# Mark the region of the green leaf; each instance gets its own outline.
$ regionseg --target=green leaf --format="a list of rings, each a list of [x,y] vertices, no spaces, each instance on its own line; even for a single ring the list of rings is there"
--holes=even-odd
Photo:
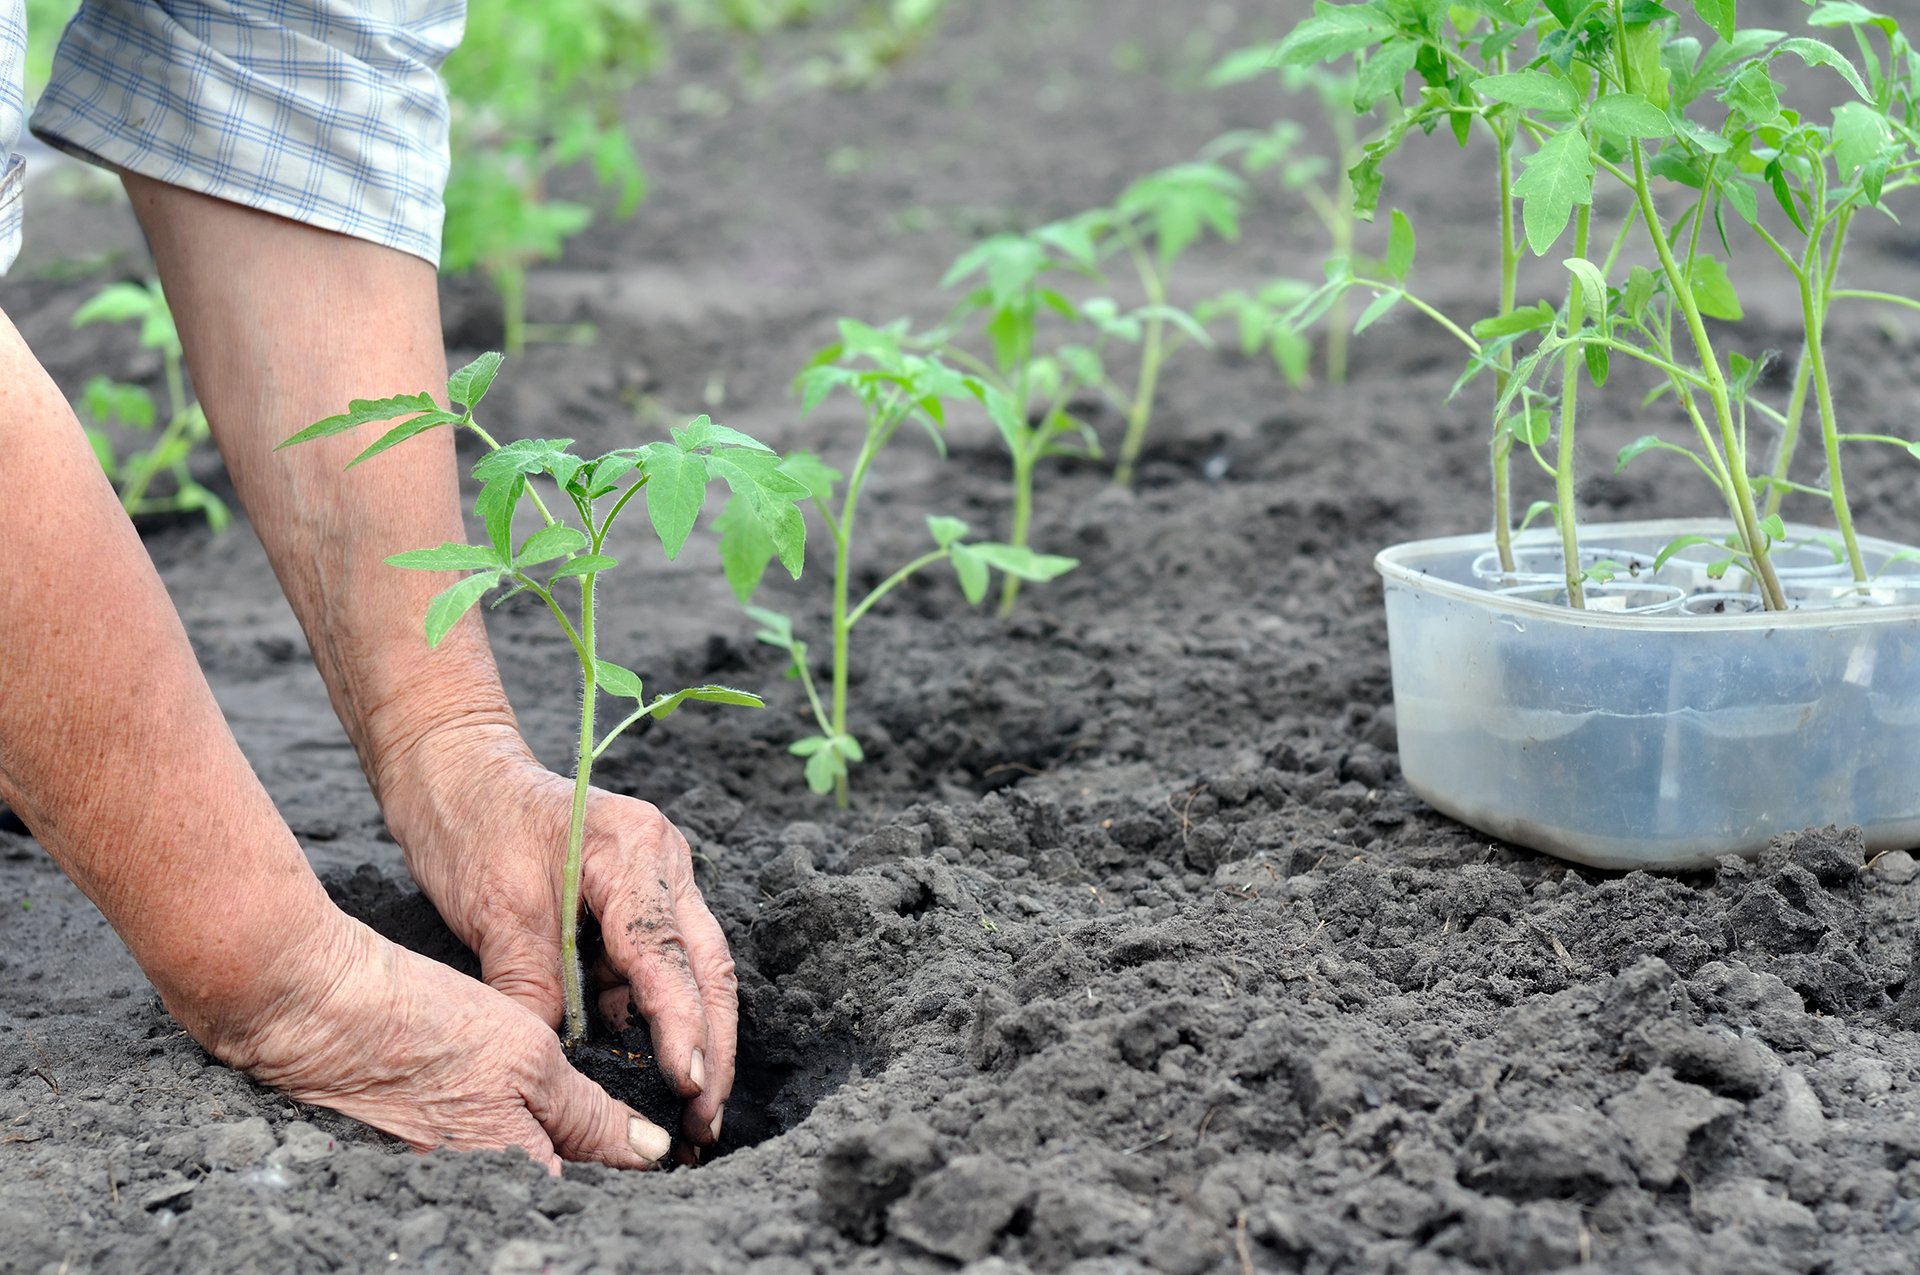
[[[497,352],[486,352],[448,377],[448,402],[462,405],[470,416],[487,392],[503,362],[504,356]]]
[[[694,701],[754,708],[764,708],[764,701],[758,696],[748,692],[713,684],[709,684],[682,689],[658,698],[648,705],[649,715],[659,719],[669,716],[686,702]]]
[[[1701,21],[1719,35],[1722,40],[1732,41],[1735,35],[1737,0],[1693,0],[1694,11]]]
[[[485,483],[475,502],[475,513],[484,520],[490,541],[505,561],[511,558],[512,518],[518,503],[527,488],[524,475],[514,474],[504,478]]]
[[[1658,279],[1651,270],[1643,266],[1636,265],[1631,268],[1628,282],[1623,294],[1622,308],[1631,322],[1640,323],[1655,294]]]
[[[865,759],[863,749],[856,738],[848,734],[841,734],[833,737],[830,742],[833,749],[848,761],[862,763]]]
[[[1616,473],[1623,471],[1631,462],[1651,451],[1667,451],[1690,457],[1695,456],[1690,450],[1672,443],[1657,435],[1645,435],[1635,440],[1620,450],[1616,460]]]
[[[1835,109],[1831,136],[1835,163],[1843,180],[1849,180],[1885,154],[1893,142],[1892,130],[1886,119],[1874,108],[1863,103],[1849,102]]]
[[[1401,210],[1395,208],[1391,213],[1389,245],[1385,261],[1389,277],[1404,284],[1414,263],[1416,252],[1416,237],[1411,222]]]
[[[674,427],[672,434],[674,441],[682,450],[691,451],[710,449],[717,447],[743,447],[749,450],[770,453],[774,449],[746,434],[715,422],[706,414],[693,419],[685,427]]]
[[[974,547],[956,543],[948,547],[949,556],[959,581],[963,594],[970,604],[979,605],[986,597],[990,581],[989,567]]]
[[[400,417],[438,411],[438,406],[428,393],[409,394],[374,400],[360,399],[352,400],[346,412],[318,421],[278,444],[276,450],[320,438],[329,437],[344,433],[363,424],[393,420]]]
[[[818,795],[824,796],[832,792],[841,778],[847,774],[847,768],[844,759],[832,748],[823,748],[807,758],[804,773],[809,789]]]
[[[467,577],[438,594],[429,604],[425,619],[425,633],[430,647],[437,647],[451,629],[486,593],[498,583],[503,573],[497,570],[489,570]]]
[[[1689,284],[1700,312],[1707,317],[1728,321],[1740,321],[1744,316],[1744,312],[1725,265],[1715,258],[1702,254],[1694,259],[1689,276]]]
[[[613,569],[618,566],[618,559],[602,554],[584,554],[567,561],[552,574],[549,583],[563,579],[583,576]]]
[[[345,468],[350,469],[384,452],[414,436],[444,424],[460,424],[463,417],[436,409],[418,416],[395,427],[353,458]]]
[[[77,328],[101,322],[120,322],[143,321],[151,314],[156,304],[162,304],[156,285],[150,287],[129,282],[110,284],[80,306],[70,320],[71,327]]]
[[[1520,307],[1506,314],[1483,319],[1472,326],[1471,333],[1475,338],[1484,342],[1545,330],[1552,327],[1558,316],[1555,307],[1543,301],[1531,306]]]
[[[1590,145],[1581,131],[1571,130],[1552,136],[1526,163],[1526,170],[1514,184],[1514,193],[1523,199],[1523,216],[1528,244],[1535,254],[1543,257],[1568,226],[1576,206],[1586,206],[1592,202],[1594,169]]]
[[[1393,309],[1405,294],[1397,289],[1377,294],[1356,320],[1353,330],[1356,335],[1364,332]]]
[[[794,503],[810,494],[807,484],[781,471],[779,458],[769,453],[729,450],[706,456],[708,472],[724,481],[735,496],[744,499],[748,512],[759,522],[781,564],[797,580],[802,570],[806,533],[805,518]]]
[[[1589,120],[1597,129],[1621,137],[1639,139],[1659,139],[1672,135],[1674,128],[1666,113],[1638,95],[1625,93],[1610,93],[1598,99],[1590,109]]]
[[[810,757],[822,751],[830,750],[833,742],[825,735],[814,735],[797,740],[790,744],[788,750],[791,755],[803,757]]]
[[[766,608],[747,606],[744,609],[747,616],[761,627],[754,634],[756,640],[791,652],[804,645],[796,642],[793,635],[791,618],[783,614]]]
[[[1761,519],[1758,525],[1761,532],[1770,541],[1778,541],[1786,539],[1787,531],[1781,515],[1774,514]]]
[[[1533,405],[1507,417],[1502,427],[1518,441],[1533,446],[1543,445],[1551,438],[1553,430],[1553,415],[1545,406]]]
[[[929,516],[926,521],[930,532],[938,547],[945,549],[969,533],[970,528],[967,523],[957,518],[942,516]]]
[[[1597,388],[1604,388],[1610,376],[1611,354],[1608,348],[1600,344],[1586,343],[1583,348],[1583,355],[1590,379]]]
[[[712,526],[719,536],[718,550],[726,578],[737,599],[744,604],[753,596],[774,556],[772,541],[743,498],[733,496]]]
[[[669,560],[676,558],[695,525],[704,506],[709,475],[709,459],[669,443],[651,443],[642,448],[642,466],[646,474],[645,500],[650,521]]]
[[[1608,290],[1605,279],[1598,267],[1584,258],[1569,258],[1562,263],[1580,284],[1581,299],[1586,321],[1598,326],[1604,324],[1607,307]]]
[[[1369,7],[1357,5],[1343,6],[1322,4],[1317,6],[1314,16],[1296,26],[1275,50],[1275,60],[1282,66],[1308,66],[1349,54],[1375,43],[1394,33],[1393,23],[1386,15]]]
[[[476,546],[447,542],[437,548],[408,551],[389,556],[384,560],[386,564],[397,568],[415,570],[505,570],[509,565],[494,548],[487,546]]]
[[[1572,83],[1564,77],[1536,70],[1518,72],[1485,76],[1473,82],[1472,90],[1484,99],[1506,103],[1530,110],[1545,110],[1571,113],[1577,110],[1582,96]]]
[[[513,562],[516,568],[523,569],[575,553],[586,548],[589,542],[587,536],[573,527],[560,522],[543,527],[532,534],[521,547]]]
[[[1700,546],[1720,547],[1716,541],[1697,535],[1683,535],[1670,542],[1660,550],[1654,561],[1653,568],[1656,572],[1675,554],[1689,547]],[[1717,576],[1710,568],[1709,575]]]
[[[989,566],[1028,582],[1047,582],[1079,566],[1078,559],[1036,553],[1029,548],[991,542],[970,545],[971,550]]]
[[[550,474],[563,488],[585,462],[569,450],[574,440],[531,438],[512,441],[483,456],[472,468],[472,476],[486,484],[516,474],[524,475]]]
[[[1781,42],[1771,56],[1792,53],[1798,55],[1808,66],[1822,66],[1834,69],[1863,100],[1872,101],[1873,95],[1852,63],[1836,49],[1822,41],[1806,37],[1794,37]]]
[[[824,505],[831,505],[835,486],[842,477],[841,473],[828,466],[812,453],[796,452],[786,457],[779,465],[780,471],[800,482],[807,490],[812,499]]]
[[[1733,112],[1754,125],[1766,125],[1779,118],[1782,111],[1777,87],[1773,82],[1764,63],[1755,62],[1742,69],[1719,96]]]
[[[620,665],[595,658],[594,664],[596,684],[600,690],[610,695],[632,699],[638,701],[644,697],[642,680],[638,674]]]

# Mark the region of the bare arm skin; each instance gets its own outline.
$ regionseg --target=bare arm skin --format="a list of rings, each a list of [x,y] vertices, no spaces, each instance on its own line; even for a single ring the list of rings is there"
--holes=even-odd
[[[554,1025],[561,1017],[558,957],[559,862],[571,800],[570,783],[539,766],[519,736],[476,612],[431,651],[421,632],[426,603],[449,579],[385,566],[389,554],[465,539],[451,432],[436,430],[345,474],[344,465],[369,440],[350,436],[275,453],[276,443],[355,398],[440,389],[446,378],[435,271],[412,256],[129,175],[124,181],[152,245],[182,337],[194,383],[241,499],[310,642],[320,671],[412,873],[458,935],[481,957],[485,980]],[[590,808],[583,895],[605,934],[608,962],[599,979],[602,1008],[619,1022],[630,999],[648,1017],[664,1070],[688,1102],[683,1132],[696,1143],[713,1142],[734,1073],[737,1005],[733,966],[724,937],[698,894],[686,840],[652,805],[598,792]]]
[[[664,1155],[666,1137],[573,1071],[541,1019],[509,997],[386,942],[333,907],[244,759],[206,686],[167,595],[66,404],[5,317],[0,315],[0,434],[11,462],[0,468],[0,543],[8,547],[11,569],[0,574],[0,796],[112,923],[176,1017],[214,1056],[302,1099],[336,1108],[423,1147],[522,1147],[557,1171],[560,1156],[642,1168]]]

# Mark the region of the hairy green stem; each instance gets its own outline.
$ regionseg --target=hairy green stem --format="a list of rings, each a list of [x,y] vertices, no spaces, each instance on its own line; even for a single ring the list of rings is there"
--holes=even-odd
[[[873,588],[849,613],[846,620],[846,626],[850,631],[870,609],[895,588],[917,572],[948,557],[949,549],[941,548],[924,553],[899,569]]]
[[[1030,531],[1033,500],[1032,483],[1037,456],[1030,452],[1021,452],[1014,457],[1014,506],[1008,543],[1017,548],[1027,548]],[[1013,613],[1019,593],[1020,578],[1006,572],[998,610],[999,617],[1005,619]]]
[[[1157,314],[1148,321],[1143,341],[1139,376],[1128,414],[1128,422],[1114,477],[1115,484],[1123,487],[1130,486],[1151,420],[1161,366],[1164,356],[1165,320]],[[1136,244],[1131,246],[1149,305],[1160,307],[1166,304],[1165,279],[1147,258],[1143,250]]]
[[[1726,456],[1729,484],[1729,504],[1768,609],[1785,610],[1786,602],[1759,527],[1760,518],[1747,474],[1746,457],[1740,446],[1729,390],[1689,280],[1677,259],[1653,201],[1643,146],[1636,140],[1629,142],[1634,167],[1632,186],[1674,300],[1679,304],[1708,384],[1707,389]]]
[[[1846,549],[1849,566],[1855,580],[1863,583],[1868,580],[1846,491],[1842,461],[1842,441],[1825,357],[1824,330],[1827,307],[1823,299],[1825,274],[1817,240],[1809,245],[1806,267],[1798,273],[1806,338],[1806,362],[1810,365],[1815,397],[1818,405],[1828,473],[1828,489],[1836,523]],[[1836,252],[1847,231],[1850,218],[1843,212],[1835,222]]]
[[[1562,395],[1555,467],[1555,497],[1569,605],[1576,609],[1585,609],[1584,574],[1580,563],[1575,496],[1575,441],[1582,348],[1577,340],[1568,344],[1562,363]],[[1585,287],[1576,273],[1569,284],[1569,326],[1575,335],[1585,328]],[[1592,213],[1591,204],[1580,206],[1576,221],[1574,256],[1585,260],[1590,246]]]
[[[1496,125],[1499,170],[1501,274],[1498,314],[1505,317],[1516,305],[1519,258],[1515,235],[1513,135]],[[1495,422],[1491,458],[1496,548],[1502,570],[1511,573],[1515,568],[1512,544],[1511,464],[1512,437]],[[1511,347],[1502,351],[1496,377],[1496,402],[1504,399],[1512,367]]]
[[[585,1040],[584,972],[579,953],[578,935],[585,817],[595,752],[594,729],[597,688],[595,662],[596,574],[581,577],[582,596],[579,632],[583,685],[575,775],[566,854],[563,869],[561,912],[561,959],[565,1013],[565,1043],[576,1046]]]

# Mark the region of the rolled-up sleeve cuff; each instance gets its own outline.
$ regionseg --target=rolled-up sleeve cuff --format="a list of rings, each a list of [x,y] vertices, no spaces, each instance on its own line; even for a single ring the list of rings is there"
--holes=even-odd
[[[165,7],[136,0],[86,0],[59,45],[49,87],[32,113],[31,129],[41,140],[81,158],[400,250],[438,264],[448,166],[448,107],[438,68],[460,39],[465,17],[462,0],[392,0],[382,3],[335,0],[176,0]]]

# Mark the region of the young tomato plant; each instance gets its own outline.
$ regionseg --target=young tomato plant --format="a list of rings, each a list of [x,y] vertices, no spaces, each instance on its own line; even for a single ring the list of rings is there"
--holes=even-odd
[[[1281,45],[1281,61],[1307,63],[1353,56],[1364,67],[1386,60],[1424,87],[1353,171],[1357,201],[1370,207],[1391,157],[1412,129],[1449,125],[1463,140],[1477,120],[1494,132],[1501,207],[1501,309],[1466,332],[1421,303],[1470,349],[1469,377],[1489,367],[1499,376],[1495,412],[1495,532],[1504,566],[1513,569],[1507,457],[1524,447],[1551,481],[1570,603],[1582,606],[1585,583],[1607,578],[1617,564],[1582,565],[1575,520],[1575,448],[1581,381],[1604,388],[1616,357],[1650,367],[1657,383],[1649,402],[1670,396],[1691,436],[1684,444],[1650,435],[1624,450],[1619,463],[1656,450],[1687,456],[1716,487],[1735,528],[1726,548],[1773,610],[1788,604],[1768,551],[1784,533],[1775,493],[1805,491],[1829,503],[1856,580],[1865,580],[1841,470],[1842,443],[1907,441],[1841,431],[1831,393],[1824,336],[1827,313],[1836,299],[1904,300],[1837,286],[1845,239],[1855,218],[1916,181],[1913,52],[1895,22],[1853,3],[1813,0],[1811,28],[1851,28],[1867,73],[1825,40],[1739,25],[1736,0],[1693,0],[1697,29],[1654,0],[1485,0],[1443,8],[1373,3],[1323,6]],[[1788,272],[1800,297],[1804,344],[1795,390],[1784,412],[1755,398],[1765,358],[1721,348],[1709,323],[1741,319],[1734,246],[1743,224],[1748,253],[1756,241]],[[1788,106],[1774,66],[1783,58],[1836,74],[1852,95],[1824,124]],[[1516,306],[1514,261],[1522,250],[1565,257],[1565,300]],[[1809,387],[1820,412],[1827,486],[1795,483],[1786,473]],[[1383,281],[1336,272],[1326,292],[1359,286],[1376,292],[1376,307],[1407,299],[1403,275]],[[1749,442],[1750,414],[1780,426],[1784,443],[1770,470]],[[1595,182],[1604,177],[1624,192],[1624,212],[1608,220],[1595,213]],[[1411,264],[1412,228],[1394,227]],[[1669,546],[1659,560],[1700,539],[1690,536]],[[1786,225],[1762,215],[1770,202]]]
[[[1099,442],[1091,426],[1071,411],[1071,400],[1082,390],[1109,387],[1101,356],[1109,338],[1101,334],[1091,343],[1068,341],[1043,344],[1041,320],[1045,312],[1074,325],[1085,319],[1080,307],[1052,283],[1064,272],[1098,279],[1098,235],[1106,214],[1092,213],[1021,235],[995,235],[967,251],[950,268],[941,286],[971,285],[943,325],[914,341],[968,370],[979,387],[979,396],[1009,452],[1012,470],[1013,507],[1007,544],[1025,550],[1030,544],[1035,470],[1043,459],[1056,456],[1099,457]],[[1000,615],[1011,615],[1023,579],[1009,572],[1002,585]],[[968,342],[985,346],[985,355],[975,355]]]
[[[830,632],[832,659],[828,695],[823,697],[814,678],[806,642],[797,637],[790,617],[763,608],[748,608],[761,627],[757,638],[788,653],[790,675],[803,685],[817,732],[794,742],[790,751],[805,759],[805,776],[812,791],[848,803],[849,767],[864,760],[864,751],[849,723],[849,674],[853,628],[885,597],[912,576],[942,562],[950,564],[968,601],[977,605],[987,597],[992,570],[1037,583],[1052,579],[1077,566],[1075,559],[1041,554],[1006,543],[972,541],[968,525],[957,518],[932,516],[926,522],[934,547],[897,568],[857,599],[853,592],[855,535],[861,498],[875,461],[906,423],[918,424],[943,454],[948,403],[985,394],[985,387],[936,358],[905,349],[903,324],[882,329],[843,319],[838,341],[819,352],[797,381],[808,413],[837,390],[858,400],[866,420],[861,446],[844,476],[806,452],[789,457],[779,470],[802,484],[831,541],[834,554]],[[728,577],[743,604],[749,603],[776,549],[738,492],[717,524]]]
[[[158,282],[142,285],[116,282],[81,306],[71,319],[75,328],[101,322],[137,323],[140,345],[161,355],[166,389],[164,425],[160,425],[161,407],[145,388],[98,375],[88,380],[75,406],[96,456],[128,513],[132,516],[199,512],[215,532],[225,529],[231,518],[225,503],[193,478],[188,464],[197,447],[211,437],[205,413],[186,391],[183,354],[176,327]],[[116,427],[151,433],[159,425],[159,432],[151,446],[117,456],[111,431]],[[156,479],[165,483],[156,491]]]
[[[616,520],[643,491],[650,524],[668,559],[677,556],[699,518],[711,482],[722,481],[733,494],[738,518],[751,524],[768,549],[796,579],[802,568],[806,525],[796,502],[808,496],[807,487],[781,471],[778,455],[745,435],[699,417],[667,439],[586,458],[573,452],[571,439],[523,439],[500,444],[473,417],[503,361],[500,354],[486,354],[451,376],[444,409],[426,392],[353,402],[345,413],[319,421],[279,445],[283,447],[338,435],[371,423],[398,422],[349,462],[349,469],[440,425],[468,429],[487,447],[471,474],[482,484],[473,509],[487,529],[485,544],[450,544],[396,554],[387,562],[402,569],[461,573],[461,577],[432,600],[425,614],[426,641],[434,647],[488,592],[504,588],[503,599],[526,592],[545,604],[579,661],[582,681],[572,810],[564,856],[561,948],[567,1043],[584,1040],[586,1024],[577,928],[586,805],[594,763],[625,730],[644,718],[664,718],[689,701],[761,707],[758,696],[723,686],[701,685],[649,697],[637,672],[601,657],[598,582],[621,565],[608,551],[608,536]],[[596,722],[599,695],[632,704],[615,725],[601,733]],[[514,531],[514,518],[524,501],[542,524],[522,540]],[[536,479],[551,486],[559,497],[551,506],[535,489]]]

